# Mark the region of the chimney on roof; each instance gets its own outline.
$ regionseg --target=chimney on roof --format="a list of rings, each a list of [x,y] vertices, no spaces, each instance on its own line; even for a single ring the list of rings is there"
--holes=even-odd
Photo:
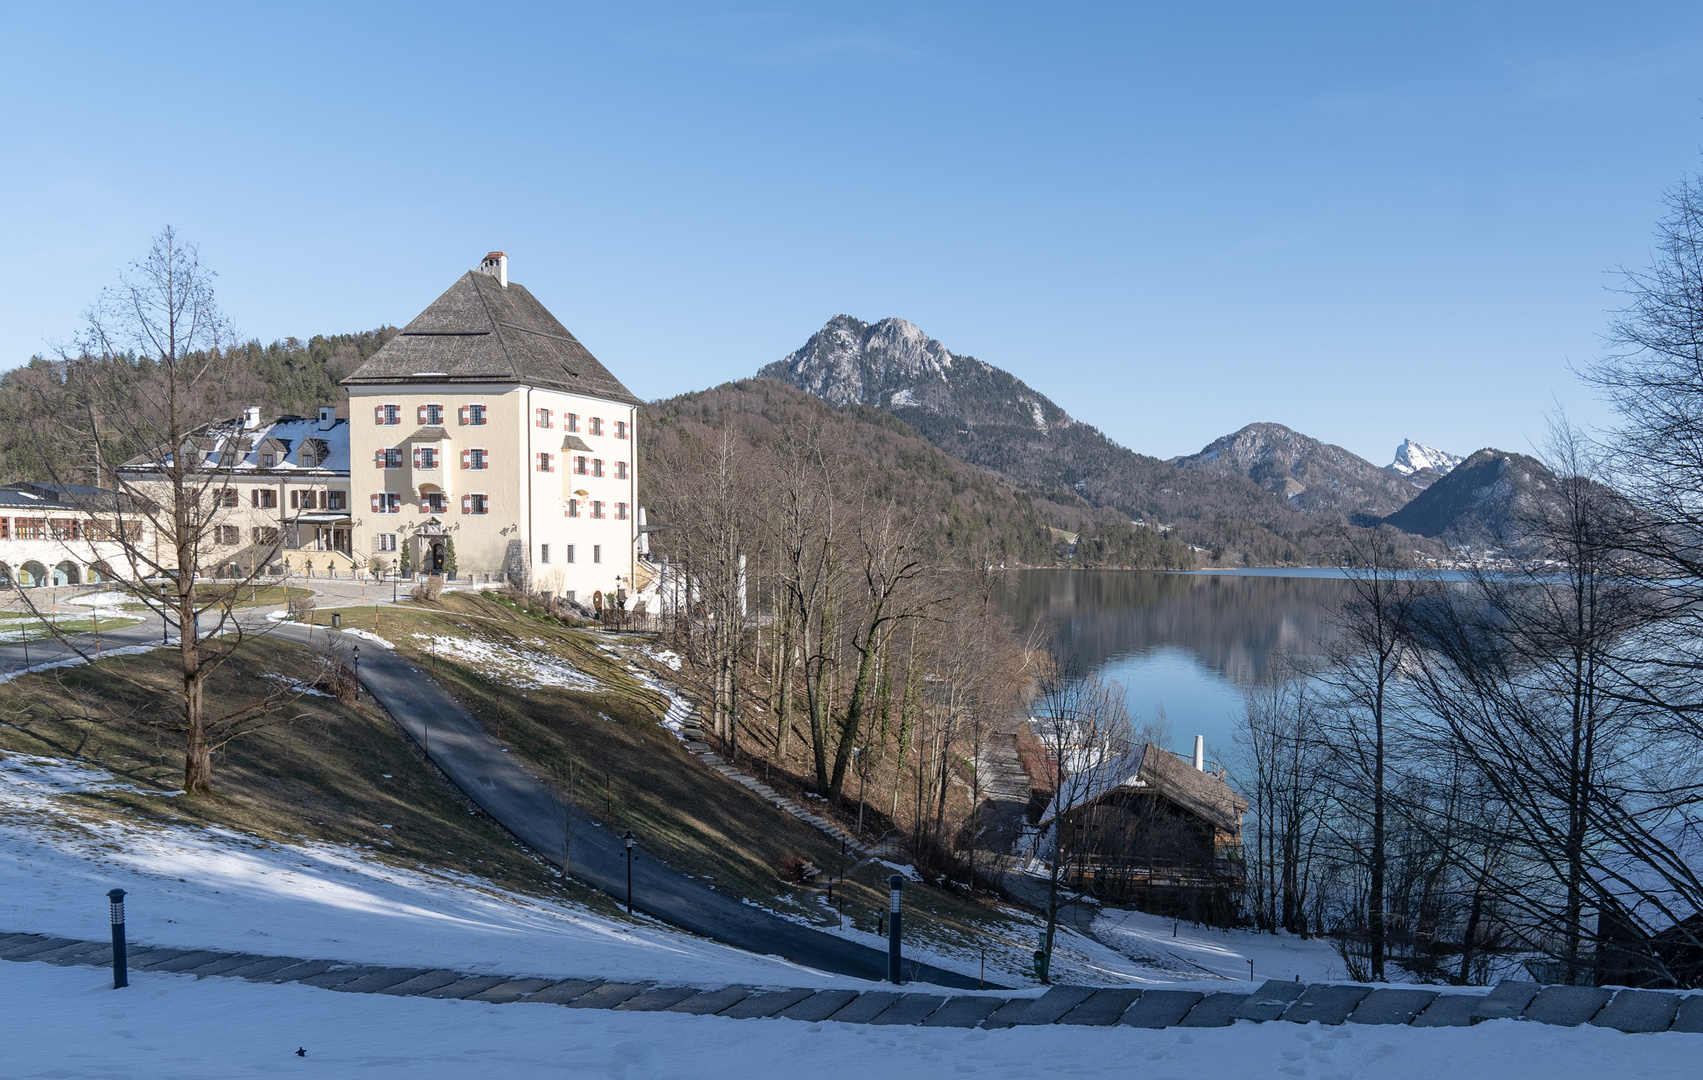
[[[319,406],[318,411],[318,430],[329,430],[336,425],[335,406]]]
[[[500,251],[492,251],[485,256],[480,267],[481,272],[497,278],[501,287],[506,289],[508,274],[508,262],[506,254]]]
[[[260,421],[260,410],[258,406],[250,406],[244,408],[242,416],[242,429],[247,430],[254,430],[261,426]]]

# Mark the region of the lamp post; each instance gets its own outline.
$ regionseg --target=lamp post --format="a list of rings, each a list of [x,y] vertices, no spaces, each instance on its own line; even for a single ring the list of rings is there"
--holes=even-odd
[[[354,701],[359,702],[359,696],[360,679],[359,670],[359,647],[358,644],[353,647],[353,665],[354,673],[353,696]]]
[[[168,583],[162,582],[159,587],[162,607],[162,646],[169,644],[169,623],[168,612],[169,608],[168,593]]]
[[[117,887],[107,892],[110,904],[113,984],[114,989],[122,988],[128,985],[127,978],[127,963],[124,903],[125,890]]]
[[[901,983],[901,897],[904,878],[896,874],[889,877],[888,882],[890,889],[890,903],[888,923],[889,942],[888,959],[888,980],[895,984]]]
[[[626,905],[628,914],[632,915],[632,864],[635,857],[635,847],[636,839],[634,834],[629,828],[621,838],[624,842],[627,862],[627,900]]]

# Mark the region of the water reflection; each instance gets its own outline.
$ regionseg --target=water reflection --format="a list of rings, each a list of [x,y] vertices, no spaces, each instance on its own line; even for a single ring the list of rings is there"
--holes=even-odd
[[[1034,571],[1023,571],[1004,582],[1001,602],[1025,631],[1039,624],[1050,628],[1055,654],[1124,684],[1132,714],[1144,721],[1162,704],[1171,725],[1170,750],[1187,751],[1195,734],[1207,736],[1210,757],[1224,758],[1232,754],[1231,738],[1243,709],[1243,689],[1265,678],[1279,655],[1316,656],[1329,632],[1331,610],[1346,598],[1351,586],[1338,575],[1282,576],[1267,574],[1174,574],[1140,571]]]

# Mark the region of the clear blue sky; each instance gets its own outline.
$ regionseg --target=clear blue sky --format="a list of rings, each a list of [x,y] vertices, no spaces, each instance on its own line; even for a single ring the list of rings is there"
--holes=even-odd
[[[1699,165],[1703,128],[1703,4],[1180,5],[342,4],[317,5],[0,5],[0,367],[16,364],[76,330],[80,310],[169,221],[220,271],[220,298],[244,334],[266,340],[405,322],[491,247],[641,397],[665,396],[741,376],[795,348],[833,314],[906,317],[954,349],[1007,368],[1126,445],[1163,456],[1188,452],[1250,421],[1276,420],[1384,463],[1403,436],[1464,453],[1484,445],[1526,450],[1557,401],[1588,422],[1605,416],[1567,369],[1598,352],[1614,266],[1645,262],[1662,191]]]

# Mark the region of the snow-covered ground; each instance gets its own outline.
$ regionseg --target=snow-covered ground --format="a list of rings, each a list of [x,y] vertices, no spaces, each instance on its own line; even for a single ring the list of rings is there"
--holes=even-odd
[[[494,1004],[347,994],[302,987],[136,971],[129,988],[115,991],[102,969],[0,962],[0,1001],[5,1003],[0,1075],[198,1080],[246,1075],[371,1078],[562,1077],[721,1080],[807,1076],[815,1080],[936,1080],[957,1075],[1023,1079],[1045,1076],[1192,1078],[1326,1077],[1335,1080],[1419,1080],[1430,1077],[1508,1080],[1632,1077],[1654,1080],[1695,1076],[1703,1035],[1630,1035],[1599,1028],[1562,1028],[1503,1020],[1457,1029],[1240,1023],[1232,1028],[1147,1030],[1056,1026],[992,1031],[884,1027],[565,1009],[545,1004]]]
[[[417,633],[412,636],[422,643],[421,647],[469,666],[480,672],[497,675],[514,686],[524,689],[546,686],[595,691],[602,688],[597,680],[548,652],[510,648],[471,638],[443,635],[435,636]]]
[[[1094,936],[1131,959],[1143,961],[1153,980],[1162,979],[1162,972],[1172,972],[1180,980],[1215,976],[1238,980],[1293,979],[1298,976],[1302,982],[1346,980],[1347,974],[1343,961],[1329,941],[1206,927],[1135,911],[1108,909],[1097,914],[1092,927]]]
[[[83,820],[66,814],[58,796],[118,785],[108,774],[53,760],[0,752],[0,930],[44,933],[98,940],[107,936],[105,891],[116,886],[127,890],[129,936],[136,942],[394,965],[448,967],[470,971],[559,977],[596,976],[713,985],[734,982],[795,986],[866,985],[860,982],[707,942],[657,926],[637,926],[601,918],[576,905],[513,894],[471,876],[386,865],[367,850],[323,843],[267,844],[224,830],[180,827],[142,829],[127,823]],[[371,848],[385,846],[382,828]]]

